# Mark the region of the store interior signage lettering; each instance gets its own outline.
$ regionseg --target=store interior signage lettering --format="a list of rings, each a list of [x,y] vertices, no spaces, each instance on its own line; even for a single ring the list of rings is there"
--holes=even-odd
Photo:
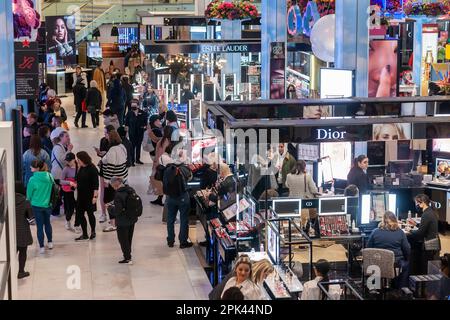
[[[298,5],[293,5],[288,9],[287,16],[287,30],[290,36],[294,36],[305,35],[309,37],[313,26],[320,18],[320,16],[317,5],[314,1],[309,1],[305,12],[303,16]]]
[[[201,48],[201,53],[220,53],[239,52],[249,52],[249,50],[248,45],[202,45]]]
[[[330,129],[316,129],[317,135],[317,140],[344,140],[345,138],[346,131],[338,131]]]

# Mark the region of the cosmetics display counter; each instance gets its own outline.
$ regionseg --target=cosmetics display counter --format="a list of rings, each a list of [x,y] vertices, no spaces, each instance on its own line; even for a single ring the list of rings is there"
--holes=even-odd
[[[60,69],[56,70],[47,72],[47,84],[56,91],[57,96],[61,96],[67,93],[72,93],[73,77],[74,72],[75,74],[75,69]],[[88,84],[89,87],[89,83],[92,78],[93,73],[93,69],[86,68],[82,68],[82,72],[86,73]]]

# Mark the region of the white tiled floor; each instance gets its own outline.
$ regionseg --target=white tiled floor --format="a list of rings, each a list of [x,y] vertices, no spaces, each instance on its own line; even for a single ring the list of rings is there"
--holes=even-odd
[[[144,212],[136,226],[133,242],[133,266],[121,265],[117,263],[122,257],[115,232],[105,233],[101,231],[105,224],[97,224],[97,239],[82,243],[74,243],[75,234],[64,229],[64,217],[52,218],[54,249],[43,254],[39,255],[36,243],[36,229],[31,227],[35,243],[29,247],[26,269],[32,275],[19,281],[19,299],[190,299],[206,299],[212,288],[193,248],[186,249],[168,248],[166,244],[166,226],[161,223],[162,208],[149,205],[153,197],[146,194],[151,167],[149,155],[142,158],[145,165],[130,168],[129,182],[144,199]],[[75,152],[83,150],[88,151],[96,162],[98,158],[94,152],[93,146],[98,146],[100,139],[103,135],[103,129],[78,129],[73,126],[73,109],[70,105],[72,100],[70,97],[63,100],[63,105],[68,112],[71,137]],[[67,269],[71,266],[79,266],[81,275],[79,289],[69,289],[72,278]],[[87,125],[91,124],[88,116]]]

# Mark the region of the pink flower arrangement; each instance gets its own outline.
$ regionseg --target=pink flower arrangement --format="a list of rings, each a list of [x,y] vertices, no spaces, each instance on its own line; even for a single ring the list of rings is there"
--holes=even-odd
[[[13,0],[12,6],[13,8],[14,34],[14,38],[17,39],[22,37],[26,37],[31,38],[32,31],[38,29],[40,25],[40,16],[38,12],[34,8],[34,4],[32,0]]]
[[[213,0],[207,7],[205,11],[205,15],[207,18],[226,19],[233,20],[240,19],[255,18],[259,16],[259,13],[255,5],[252,4],[252,0],[244,0],[229,2],[224,2],[221,0]]]

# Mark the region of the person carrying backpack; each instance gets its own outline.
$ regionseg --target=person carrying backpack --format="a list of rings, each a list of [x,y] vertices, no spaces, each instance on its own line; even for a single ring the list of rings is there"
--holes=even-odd
[[[165,206],[167,207],[167,230],[168,234],[167,239],[167,243],[169,247],[174,247],[175,237],[174,225],[178,211],[180,211],[180,229],[179,234],[180,248],[182,249],[192,247],[192,243],[188,241],[189,225],[188,221],[190,208],[190,198],[187,186],[187,182],[192,179],[192,172],[184,163],[182,159],[183,157],[179,155],[178,159],[182,160],[167,165],[164,171],[163,180],[163,191],[166,196]],[[180,150],[175,146],[172,152],[172,156]]]
[[[135,223],[142,214],[143,207],[141,198],[136,193],[134,189],[124,184],[123,179],[119,177],[112,177],[110,183],[116,192],[115,195],[113,209],[109,211],[114,215],[117,228],[117,234],[123,255],[123,260],[119,261],[120,264],[127,264],[131,265],[132,263],[131,249]]]

